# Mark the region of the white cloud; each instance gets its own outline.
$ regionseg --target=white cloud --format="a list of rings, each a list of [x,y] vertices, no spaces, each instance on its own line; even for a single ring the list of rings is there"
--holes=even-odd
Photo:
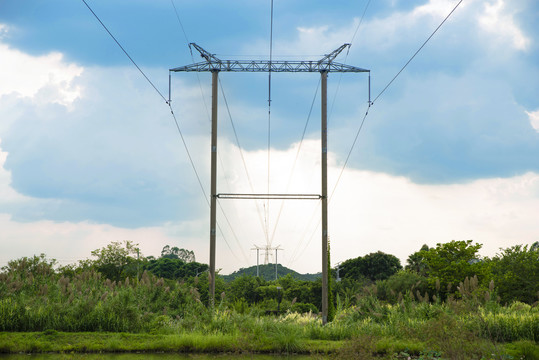
[[[536,214],[539,207],[539,176],[535,173],[501,179],[485,179],[465,184],[428,186],[416,184],[408,179],[376,172],[347,169],[330,205],[330,226],[333,262],[380,250],[397,255],[403,260],[424,243],[431,245],[456,239],[471,239],[484,244],[483,255],[493,255],[498,248],[536,241]],[[3,109],[11,118],[19,108],[18,97],[49,103],[69,104],[78,97],[82,99],[75,112],[76,126],[66,127],[60,115],[48,114],[57,121],[51,131],[62,134],[50,143],[63,143],[62,139],[74,139],[79,144],[100,144],[99,158],[93,149],[87,160],[89,167],[95,162],[109,164],[120,181],[130,177],[144,182],[151,175],[167,180],[155,182],[155,187],[171,186],[168,181],[172,175],[176,187],[185,187],[179,207],[185,208],[199,190],[166,110],[163,116],[151,96],[155,96],[135,71],[120,71],[123,81],[112,77],[116,69],[86,69],[79,82],[84,86],[84,97],[74,83],[74,79],[83,73],[83,69],[67,62],[57,53],[35,57],[10,48],[0,43],[0,65],[11,71],[0,73],[0,97],[13,108]],[[88,257],[92,250],[116,240],[130,240],[140,243],[144,255],[157,255],[165,243],[195,250],[198,260],[207,261],[209,229],[206,213],[192,221],[179,221],[158,226],[129,229],[86,221],[56,222],[45,220],[17,222],[4,205],[19,202],[36,203],[43,200],[22,196],[11,187],[11,174],[3,166],[8,154],[0,151],[0,263],[16,257],[43,252],[64,262]],[[316,202],[290,202],[284,206],[273,242],[282,245],[284,264],[295,259],[291,266],[300,271],[319,272],[320,236],[316,226],[321,212]],[[226,273],[257,262],[250,250],[253,244],[263,245],[265,238],[263,228],[265,203],[248,201],[220,201],[229,216],[237,237],[233,235],[220,212],[219,220],[233,254],[219,235],[217,267]],[[431,22],[436,25],[449,11],[450,1],[433,0],[406,13],[397,13],[388,17],[366,21],[361,31],[368,30],[368,36],[357,37],[359,43],[375,50],[423,41]],[[286,54],[328,52],[350,39],[357,26],[357,19],[334,27],[318,26],[298,28],[296,36],[276,43],[275,53]],[[317,141],[306,141],[289,192],[319,192],[319,147]],[[250,188],[235,147],[220,139],[220,148],[228,178],[220,180],[220,191],[250,192]],[[199,120],[208,130],[197,86],[186,85],[174,86],[182,91],[177,113],[183,129],[190,126],[189,137]],[[296,153],[296,144],[283,151],[272,150],[271,192],[287,191],[288,176]],[[266,192],[266,151],[246,151],[245,155],[256,192]],[[187,138],[204,184],[208,178],[208,166],[207,137]],[[485,11],[487,20],[515,26],[512,17],[504,17],[498,9]],[[336,155],[330,153],[330,190],[340,171]],[[269,221],[271,234],[280,211],[281,202],[270,203]],[[114,189],[116,178],[108,179],[100,167],[95,176]],[[26,128],[21,123],[20,149],[13,144],[9,153],[25,148]],[[88,189],[78,185],[74,171],[64,182],[74,189]],[[146,164],[141,174],[139,164],[134,164],[132,173],[116,166],[128,162]],[[539,113],[528,112],[532,126],[539,129]],[[122,95],[126,79],[139,96],[134,101],[132,91]],[[253,114],[254,110],[238,107],[234,114]],[[518,44],[510,30],[504,38]],[[267,38],[259,47],[262,53],[267,52]],[[58,154],[69,153],[70,146],[60,147]],[[385,51],[382,57],[401,65]],[[106,125],[97,133],[95,122]],[[117,189],[125,189],[125,182],[119,181]],[[35,131],[36,140],[44,137],[40,131]],[[109,137],[118,146],[109,148]],[[111,212],[126,210],[110,206]],[[171,167],[171,161],[179,161],[178,167]],[[500,4],[491,2],[485,10]],[[466,17],[477,16],[471,10]],[[89,114],[91,121],[79,114]],[[491,34],[502,36],[496,29]],[[470,31],[468,26],[458,32]],[[113,104],[103,99],[114,99]]]
[[[0,67],[2,70],[0,73],[0,96],[14,93],[22,97],[27,97],[34,98],[35,101],[59,103],[57,104],[69,105],[80,96],[81,88],[73,84],[73,80],[83,72],[83,68],[74,64],[66,63],[61,53],[55,52],[39,56],[33,56],[11,48],[8,45],[0,43]],[[7,28],[0,23],[0,41],[2,32],[7,32]]]
[[[91,257],[91,251],[103,247],[113,241],[129,240],[140,245],[141,253],[146,256],[159,256],[163,246],[168,245],[194,250],[198,261],[207,261],[206,246],[195,238],[188,236],[176,236],[170,234],[182,230],[185,234],[185,229],[193,225],[188,223],[175,226],[171,225],[160,227],[151,227],[135,229],[126,229],[104,224],[97,224],[86,222],[68,222],[38,221],[26,223],[17,222],[11,218],[9,214],[0,213],[0,227],[2,231],[0,246],[0,266],[4,266],[8,261],[25,256],[31,256],[45,253],[48,257],[57,259],[63,265]]]
[[[325,53],[329,53],[344,43],[352,41],[354,36],[351,51],[365,59],[365,54],[383,52],[393,47],[397,47],[411,42],[416,46],[428,36],[428,31],[433,29],[431,23],[437,25],[451,10],[456,4],[451,0],[429,0],[426,4],[418,6],[409,11],[396,11],[384,17],[365,18],[361,24],[359,17],[349,18],[340,23],[330,24],[326,23],[297,27],[295,36],[290,36],[280,39],[276,39],[274,46],[274,54],[287,55],[309,54],[300,57],[308,59],[318,59]],[[262,39],[254,44],[256,51],[265,54],[267,50],[267,39]],[[253,44],[249,44],[249,48],[244,49],[245,52],[253,51]],[[467,5],[462,4],[459,11]],[[357,29],[359,31],[354,38]]]
[[[436,17],[440,17],[445,18],[449,13],[455,6],[456,2],[452,0],[429,0],[426,4],[418,6],[413,10],[412,15],[419,17],[426,15]],[[459,6],[465,6],[465,4],[460,4]]]
[[[480,253],[485,256],[493,256],[500,248],[537,241],[536,215],[539,204],[539,174],[533,173],[507,178],[481,179],[469,183],[446,185],[423,185],[414,183],[407,178],[369,171],[346,169],[329,207],[331,244],[333,263],[380,250],[397,256],[403,261],[426,242],[430,247],[440,242],[471,239],[484,245]],[[284,264],[302,272],[319,272],[320,244],[320,229],[316,228],[320,218],[320,209],[316,201],[289,201],[283,207],[272,245],[280,245],[285,250],[279,256]],[[227,240],[237,256],[241,257],[241,246],[245,252],[254,245],[265,246],[264,224],[266,204],[260,200],[256,208],[254,201],[238,200],[221,200],[237,235],[239,244],[235,242],[233,234],[226,231]],[[288,193],[320,193],[319,142],[310,140],[305,143]],[[290,173],[297,149],[296,145],[285,151],[271,151],[272,164],[270,192],[286,192]],[[238,150],[228,144],[220,151],[228,155],[223,160],[234,181],[229,181],[233,192],[249,192],[249,187],[241,162],[236,158]],[[267,152],[243,152],[255,187],[266,187]],[[341,170],[334,153],[329,160],[329,189],[330,193]],[[272,201],[270,205],[269,230],[272,235],[281,207],[281,201]],[[217,262],[227,270],[235,268],[221,257]],[[257,263],[253,253],[247,253],[252,265]],[[228,249],[222,244],[221,254],[229,253]],[[220,179],[220,186],[226,187],[224,179]],[[219,215],[224,228],[224,219]]]
[[[3,167],[9,153],[2,151],[1,144],[1,138],[0,140],[0,207],[4,204],[12,203],[21,201],[24,197],[16,192],[11,187],[11,173]]]
[[[493,256],[499,248],[536,241],[536,214],[539,207],[539,174],[531,173],[510,178],[484,179],[464,184],[442,185],[424,185],[416,184],[405,178],[375,172],[347,169],[329,206],[331,246],[333,263],[379,250],[396,255],[404,262],[408,255],[420,248],[423,243],[434,245],[439,242],[470,239],[483,244],[482,255]],[[43,253],[65,264],[89,257],[91,251],[113,241],[130,240],[139,244],[145,255],[158,255],[163,245],[170,244],[194,250],[199,261],[208,262],[208,218],[203,215],[192,221],[180,221],[159,226],[130,229],[88,222],[55,222],[45,220],[21,223],[13,220],[10,214],[0,211],[0,227],[2,231],[0,245],[0,263],[5,264],[9,259]],[[320,232],[319,227],[320,209],[317,201],[288,201],[281,210],[281,201],[270,202],[269,216],[264,215],[267,204],[244,200],[219,200],[234,230],[234,235],[229,229],[227,221],[219,210],[218,219],[226,237],[218,236],[217,267],[228,273],[239,268],[256,264],[255,253],[249,250],[252,245],[265,245],[264,222],[268,218],[270,237],[276,229],[272,245],[281,245],[284,251],[278,255],[281,263],[302,272],[316,272],[320,270]],[[319,193],[320,182],[319,141],[309,140],[304,142],[292,180],[288,187],[289,176],[297,151],[297,144],[284,151],[272,150],[270,192]],[[219,192],[251,192],[250,188],[236,147],[223,140],[220,144],[224,171],[220,171]],[[265,151],[243,151],[255,192],[266,192],[267,156]],[[341,169],[335,154],[329,154],[329,190],[331,191]],[[0,168],[0,194],[13,193],[4,169]],[[24,201],[43,201],[26,197]],[[279,225],[275,225],[280,212]]]
[[[529,48],[531,41],[516,24],[514,18],[514,12],[511,11],[504,0],[498,0],[485,3],[483,15],[479,17],[479,24],[484,30],[494,35],[501,42],[508,42],[516,49],[525,51]]]
[[[504,179],[483,179],[464,184],[444,185],[423,185],[415,184],[406,179],[372,172],[349,171],[335,201],[332,231],[334,240],[333,247],[336,252],[333,258],[343,260],[349,258],[352,252],[357,256],[379,250],[394,254],[403,260],[412,252],[418,250],[423,243],[433,246],[437,243],[459,240],[471,239],[484,245],[481,254],[491,256],[495,254],[499,248],[536,241],[536,213],[539,206],[539,174],[531,173]]]
[[[44,253],[49,257],[57,259],[60,264],[66,264],[90,257],[90,252],[113,241],[129,240],[139,244],[143,254],[158,256],[163,246],[168,244],[194,250],[198,261],[207,261],[206,246],[197,236],[203,233],[205,221],[180,221],[153,227],[144,227],[136,229],[129,229],[86,221],[74,222],[59,222],[44,220],[21,222],[14,220],[8,210],[20,204],[37,204],[46,208],[49,204],[56,203],[55,199],[45,200],[24,196],[15,191],[11,186],[11,173],[4,168],[5,163],[8,153],[0,149],[0,267],[5,265],[10,260],[26,256],[31,256]]]
[[[91,251],[104,246],[113,241],[129,240],[140,245],[141,250],[144,255],[159,256],[161,250],[166,244],[194,250],[198,261],[208,262],[207,249],[205,242],[201,242],[198,236],[204,233],[206,220],[182,221],[164,224],[160,226],[129,229],[86,221],[74,222],[63,221],[59,222],[44,220],[21,222],[14,220],[8,210],[21,204],[32,204],[46,208],[57,201],[53,199],[45,200],[24,196],[16,192],[11,186],[11,174],[3,167],[8,154],[0,150],[0,266],[6,265],[9,260],[44,253],[50,258],[55,258],[63,265],[90,257]]]
[[[526,111],[527,116],[528,115],[531,126],[538,132],[539,132],[539,110],[538,110],[530,112]]]

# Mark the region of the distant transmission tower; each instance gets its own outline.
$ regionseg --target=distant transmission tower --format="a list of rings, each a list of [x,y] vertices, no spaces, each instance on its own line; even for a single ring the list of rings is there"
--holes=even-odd
[[[255,247],[250,250],[256,250],[257,252],[257,277],[261,276],[260,275],[259,272],[259,268],[260,250],[264,250],[264,265],[268,265],[269,261],[269,256],[271,255],[271,251],[274,250],[275,252],[275,280],[277,280],[278,276],[278,267],[277,269],[278,260],[277,262],[278,256],[278,251],[281,250],[285,250],[279,247],[281,246],[279,245],[275,247],[271,247],[271,245],[266,245],[263,247],[261,247],[256,245],[253,246]]]

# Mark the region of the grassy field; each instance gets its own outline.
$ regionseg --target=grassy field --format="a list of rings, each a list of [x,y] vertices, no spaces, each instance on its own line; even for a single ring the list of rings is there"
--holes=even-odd
[[[202,278],[190,282],[163,279],[146,272],[137,280],[111,281],[92,269],[56,272],[39,257],[12,263],[11,270],[0,273],[0,353],[70,353],[127,352],[308,354],[314,356],[357,359],[500,359],[539,360],[539,306],[516,301],[504,305],[498,300],[494,287],[482,288],[467,280],[460,286],[458,296],[449,295],[442,302],[439,296],[410,291],[398,294],[394,301],[382,300],[375,284],[336,298],[336,316],[332,322],[322,326],[320,313],[294,313],[293,300],[282,302],[280,315],[267,315],[266,309],[276,308],[277,304],[270,294],[276,288],[275,284],[260,286],[267,293],[264,297],[272,300],[248,303],[245,298],[229,299],[223,290],[214,308],[208,307],[199,290],[207,287]],[[317,288],[291,284],[289,288],[301,292]],[[296,280],[283,278],[281,286]]]
[[[463,302],[456,302],[452,305],[411,302],[393,305],[378,303],[375,298],[366,298],[363,305],[340,311],[334,322],[323,326],[319,317],[309,314],[290,313],[277,317],[242,314],[227,309],[217,310],[203,321],[195,322],[191,319],[171,318],[163,316],[151,331],[139,333],[95,332],[59,332],[53,329],[40,332],[0,332],[0,353],[35,352],[162,352],[217,353],[276,353],[315,354],[339,358],[434,359],[539,359],[539,348],[537,341],[539,323],[537,307],[516,303],[509,307],[496,306],[478,307],[477,311],[472,312],[465,308]]]

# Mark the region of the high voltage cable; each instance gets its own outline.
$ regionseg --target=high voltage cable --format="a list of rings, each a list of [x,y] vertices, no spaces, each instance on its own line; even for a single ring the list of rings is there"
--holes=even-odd
[[[360,124],[360,126],[357,132],[353,143],[347,156],[345,162],[342,167],[335,185],[328,200],[328,204],[330,203],[334,193],[338,185],[346,167],[346,166],[354,148],[364,124],[370,108],[370,104]],[[307,248],[310,244],[313,238],[317,231],[321,221],[319,220],[314,230],[311,234],[307,243],[303,249],[298,256],[302,254]],[[296,260],[296,250],[300,248],[300,244],[304,241],[306,235],[304,235],[301,240],[293,254],[290,260],[290,264]],[[314,218],[314,213],[309,222],[310,223]],[[308,232],[308,229],[306,229],[305,234]]]
[[[360,133],[364,125],[366,119],[369,113],[370,108],[374,103],[392,84],[396,79],[404,70],[418,54],[436,33],[455,11],[464,0],[460,0],[451,11],[444,19],[436,28],[419,48],[412,56],[392,79],[375,98],[374,101],[370,102],[364,116],[356,133],[355,137],[344,164],[340,172],[339,176],[330,196],[329,201],[330,202],[333,196],[342,176],[352,152],[357,142]],[[314,235],[314,231],[309,242],[310,243]],[[317,229],[320,223],[319,220],[317,227]],[[301,252],[303,253],[306,248]]]
[[[306,134],[307,128],[309,123],[316,99],[320,85],[322,79],[320,79],[317,86],[306,121],[304,127],[301,139],[296,152],[296,156],[292,168],[287,184],[286,188],[285,193],[288,193],[293,177],[294,172],[296,167],[299,156],[300,151]],[[281,216],[285,201],[282,201],[276,220],[273,230],[271,238],[271,243],[273,241],[279,221]]]
[[[268,146],[267,153],[267,193],[269,196],[270,190],[270,153],[271,137],[271,82],[272,66],[273,44],[273,0],[271,0],[270,13],[270,30],[269,53],[269,61],[268,84],[268,131],[267,142]],[[267,202],[266,217],[266,228],[267,240],[266,238],[267,245],[271,246],[271,241],[269,238],[269,232],[270,210],[270,202],[268,198]]]
[[[249,172],[247,166],[239,139],[237,134],[235,125],[231,114],[227,99],[225,95],[221,80],[219,78],[219,83],[227,112],[233,131],[236,143],[238,147],[242,161],[243,165],[248,181],[252,193],[255,192]],[[264,220],[263,220],[258,201],[254,200],[262,230],[264,234],[267,242],[268,238],[268,234],[267,229],[264,225]]]
[[[221,79],[219,79],[219,82],[221,89],[222,94],[236,139],[240,153],[249,182],[251,189],[253,189],[252,182],[249,175],[245,162],[241,146],[236,131],[233,119],[231,115],[225,93],[223,88]],[[219,206],[223,215],[231,230],[234,238],[238,244],[246,261],[248,261],[240,245],[236,234],[220,202],[219,201]],[[173,0],[171,0],[177,19],[185,39],[188,45],[190,43],[184,27],[176,7]],[[199,86],[208,119],[209,119],[209,111],[207,106],[206,97],[203,91],[201,81],[198,73],[196,73]],[[261,216],[260,209],[257,202],[256,203],[257,210],[263,231],[264,232],[266,231],[263,220]],[[190,53],[193,63],[195,62],[193,54],[190,47]],[[219,156],[220,163],[222,168],[224,169],[222,158]],[[225,179],[230,186],[225,172]],[[268,237],[266,232],[266,234],[266,240]]]
[[[208,206],[211,206],[207,195],[199,175],[197,171],[190,153],[186,142],[180,127],[174,112],[171,106],[170,101],[168,104],[177,129],[189,159],[190,163],[195,174],[200,187],[203,193],[205,199]],[[226,239],[223,231],[219,224],[217,223],[220,232],[227,246],[233,255],[238,260],[239,260]],[[225,216],[225,220],[230,224],[228,219],[222,208],[221,209]],[[246,259],[245,253],[242,251],[245,259]],[[237,237],[236,240],[237,242]]]
[[[190,153],[184,137],[176,117],[170,103],[162,94],[148,77],[136,63],[123,47],[88,4],[85,0],[82,0],[83,2],[90,11],[103,27],[124,53],[144,77],[147,81],[161,97],[169,107],[177,129],[179,133],[190,162],[200,187],[202,191],[206,201],[209,207],[209,201],[199,176]],[[223,232],[219,224],[217,225],[223,237],[223,239],[234,257],[239,260],[236,255],[233,251],[225,237]],[[242,250],[242,252],[245,258],[246,257]],[[225,214],[225,219],[227,219]]]
[[[361,17],[350,42],[349,41],[350,45],[347,50],[345,57],[344,63],[346,63],[346,61],[349,55],[350,49],[363,22],[363,20],[365,16],[369,6],[371,2],[371,0],[369,0],[366,5],[363,12]],[[332,119],[331,118],[333,111],[338,92],[339,92],[342,78],[344,73],[340,73],[339,79],[335,93],[332,102],[329,114],[328,119]]]
[[[307,236],[311,227],[312,222],[314,221],[315,217],[318,212],[321,205],[321,201],[319,201],[314,209],[310,218],[305,227],[305,230],[300,240],[297,244],[291,256],[289,261],[289,265],[293,263],[299,255],[300,255],[304,252],[311,242],[317,230],[320,225],[321,221],[319,219],[314,230],[309,238],[308,242],[300,254],[299,252],[303,242]]]
[[[119,42],[109,30],[97,15],[91,8],[87,3],[85,0],[82,0],[83,2],[86,6],[99,22],[102,26],[116,43],[133,64],[139,71],[144,77],[147,81],[161,97],[167,104],[169,102],[168,101],[157,88],[141,69],[135,62]]]
[[[350,42],[350,44],[352,44],[355,38],[362,23],[367,10],[371,2],[371,0],[369,0],[366,5],[362,15],[354,33]]]
[[[344,63],[346,63],[350,50],[350,48],[354,41],[362,23],[371,2],[371,0],[368,0],[362,14],[357,26],[350,42],[350,47],[348,47],[345,58]],[[339,78],[332,102],[329,114],[328,119],[331,118],[337,95],[340,89],[341,82],[343,74],[341,72]],[[290,259],[290,263],[295,260],[295,258],[297,251],[301,246],[301,244],[304,240],[307,232],[307,228],[303,236]],[[314,233],[310,237],[305,249],[309,245],[312,240]],[[352,145],[352,150],[359,134],[358,132],[354,141],[354,145]],[[309,221],[309,225],[314,218],[315,213],[314,213]],[[338,180],[340,178],[344,170],[344,166],[340,174]],[[315,233],[320,224],[318,223],[315,229]],[[346,162],[350,156],[351,152],[350,150]],[[336,186],[335,187],[329,200],[330,200],[332,195],[335,190]],[[361,126],[363,126],[364,118]],[[338,185],[339,180],[336,181]]]
[[[232,232],[233,236],[237,243],[238,247],[239,247],[242,254],[246,263],[249,263],[249,260],[246,255],[242,247],[240,246],[238,238],[230,222],[228,217],[221,204],[220,201],[216,201],[219,206],[222,213],[225,218],[225,220],[230,228]],[[220,228],[221,234],[221,235],[224,235],[223,233],[221,229]],[[232,250],[229,245],[229,248],[233,254]],[[223,240],[224,238],[224,236],[223,236]]]
[[[185,31],[183,24],[181,20],[178,12],[176,7],[174,3],[174,0],[170,0],[172,5],[174,9],[175,14],[181,28],[183,34],[185,38],[187,44],[191,43],[190,42]]]
[[[194,56],[191,48],[189,45],[190,42],[176,7],[173,0],[170,1],[174,9],[175,14],[185,39],[190,51],[191,58],[193,63],[195,63]],[[218,202],[219,207],[228,225],[237,244],[241,251],[245,261],[248,263],[248,259],[239,243],[238,238],[233,228],[229,219],[220,202]],[[202,98],[208,119],[211,121],[205,95],[203,91],[201,81],[198,72],[196,74]],[[228,112],[232,126],[235,133],[235,127],[229,110],[228,105],[224,91],[222,86],[221,79],[219,79],[221,90]],[[224,174],[225,174],[225,179],[230,189],[231,187],[226,174],[221,156],[218,154],[220,164]],[[219,228],[221,234],[226,243],[226,239],[223,232],[221,228]],[[239,141],[236,135],[237,142],[239,145]],[[241,147],[238,145],[240,150],[241,151]],[[264,228],[262,221],[262,228]],[[243,160],[243,154],[241,154]],[[249,177],[248,171],[247,173],[248,177]],[[258,210],[260,214],[260,212],[257,205]],[[232,250],[229,245],[229,249]]]
[[[447,16],[444,19],[419,48],[392,79],[368,106],[364,116],[356,133],[356,135],[346,159],[336,184],[333,190],[332,196],[339,182],[342,174],[346,166],[352,152],[357,142],[360,133],[362,129],[366,119],[369,113],[370,108],[374,103],[389,87],[408,65],[424,47],[428,42],[441,27],[448,19],[463,1],[464,0],[460,0]]]
[[[191,58],[193,63],[195,63],[194,54],[193,56],[192,50],[189,46],[190,42],[185,30],[174,2],[174,0],[170,0],[172,5],[181,30],[184,36],[186,43],[188,46],[190,53]],[[208,120],[211,121],[209,110],[207,105],[205,96],[203,91],[201,82],[200,77],[198,72],[196,72],[196,76],[198,81],[199,87],[201,93],[202,99]]]
[[[329,202],[330,202],[343,174],[344,171],[351,155],[354,148],[357,142],[360,133],[362,129],[369,112],[371,104],[370,103],[361,122],[351,147],[347,155],[346,159],[340,172],[335,185],[329,198]]]
[[[245,261],[248,263],[248,259],[240,245],[238,238],[231,224],[229,219],[220,202],[218,202],[219,207],[224,218],[232,232],[233,237],[241,251]],[[174,9],[175,14],[185,39],[187,44],[190,43],[182,22],[176,7],[173,0],[170,1]],[[203,102],[206,110],[206,114],[208,118],[210,118],[208,109],[200,78],[198,73],[196,73],[197,78]],[[239,260],[235,254],[232,250],[226,238],[222,229],[218,222],[217,225],[222,236],[229,249],[237,260]],[[191,49],[188,45],[193,63],[195,62],[193,54]],[[222,168],[224,169],[222,158],[219,155],[219,160]],[[206,201],[210,206],[209,201],[206,194],[204,190],[203,190]],[[225,179],[230,188],[230,186],[225,171]]]
[[[408,65],[423,48],[435,34],[448,19],[459,6],[463,1],[464,0],[460,0],[456,5],[440,24],[432,33],[420,47],[407,62],[392,79],[375,98],[372,102],[373,103],[381,96],[394,81]]]

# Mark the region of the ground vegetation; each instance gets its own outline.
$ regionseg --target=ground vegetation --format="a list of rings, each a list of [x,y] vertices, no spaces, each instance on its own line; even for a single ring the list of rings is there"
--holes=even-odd
[[[339,358],[436,359],[539,359],[539,311],[537,294],[539,255],[538,247],[516,246],[503,250],[491,259],[478,257],[479,244],[456,241],[418,250],[415,266],[404,269],[380,252],[369,258],[390,260],[377,262],[393,269],[378,278],[363,274],[335,279],[331,291],[334,316],[330,323],[323,325],[320,317],[321,299],[321,278],[311,281],[295,279],[291,274],[270,281],[245,274],[227,283],[220,275],[216,279],[216,305],[208,306],[208,274],[203,264],[165,256],[154,259],[143,258],[134,243],[115,243],[91,253],[96,257],[71,266],[62,266],[42,255],[12,260],[0,271],[0,352],[171,351],[204,352],[209,351],[331,354]],[[196,271],[179,271],[191,264],[199,266]]]

